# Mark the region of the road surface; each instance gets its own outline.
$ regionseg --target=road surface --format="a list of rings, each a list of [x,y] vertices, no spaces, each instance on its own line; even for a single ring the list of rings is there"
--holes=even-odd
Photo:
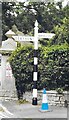
[[[53,117],[53,120],[59,120],[59,118],[63,118],[60,120],[66,120],[67,118],[67,108],[63,107],[55,106],[49,106],[49,110],[51,111],[47,112],[40,112],[41,105],[34,106],[30,103],[20,104],[16,101],[2,101],[2,104],[4,111],[0,112],[0,118],[43,118],[47,118],[47,120],[51,118],[52,119]],[[5,120],[7,119],[3,119]]]

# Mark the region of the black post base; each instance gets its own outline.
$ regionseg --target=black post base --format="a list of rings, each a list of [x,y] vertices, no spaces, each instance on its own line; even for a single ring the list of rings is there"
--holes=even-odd
[[[32,101],[32,105],[37,105],[37,98],[33,98]]]

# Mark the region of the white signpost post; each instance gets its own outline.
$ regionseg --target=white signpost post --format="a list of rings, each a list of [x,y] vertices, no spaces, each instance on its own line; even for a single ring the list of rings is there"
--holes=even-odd
[[[37,86],[38,72],[38,40],[41,38],[47,38],[50,39],[51,38],[56,34],[52,33],[38,33],[38,23],[36,19],[35,23],[34,32],[34,36],[13,36],[13,38],[17,41],[33,41],[34,43],[34,62],[33,75],[33,94],[32,105],[37,105]]]

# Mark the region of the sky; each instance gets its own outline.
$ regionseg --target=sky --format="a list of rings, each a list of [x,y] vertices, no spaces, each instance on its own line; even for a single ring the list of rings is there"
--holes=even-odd
[[[68,1],[69,3],[69,0],[64,0],[62,3],[62,4],[64,8],[67,4]]]

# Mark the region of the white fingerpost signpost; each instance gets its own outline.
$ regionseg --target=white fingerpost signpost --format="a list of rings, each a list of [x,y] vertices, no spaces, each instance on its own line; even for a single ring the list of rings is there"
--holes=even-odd
[[[34,32],[34,36],[13,36],[13,38],[17,41],[22,41],[20,42],[25,41],[33,41],[34,43],[34,61],[33,74],[33,92],[32,105],[37,105],[37,86],[38,72],[38,40],[41,38],[47,38],[50,39],[51,38],[56,34],[52,33],[38,33],[38,23],[36,19],[35,23]]]

